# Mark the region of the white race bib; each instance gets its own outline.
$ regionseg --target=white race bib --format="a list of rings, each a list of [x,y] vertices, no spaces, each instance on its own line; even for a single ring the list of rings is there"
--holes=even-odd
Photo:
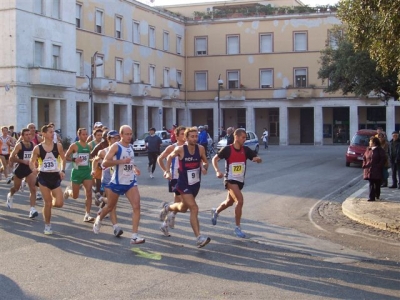
[[[124,164],[123,167],[122,176],[125,177],[132,178],[134,173],[134,168],[133,164]]]
[[[32,151],[24,151],[23,154],[23,160],[25,160],[29,161],[31,157],[32,153]]]
[[[43,162],[41,170],[45,172],[57,171],[57,160],[53,158],[46,158],[48,159],[44,159]]]
[[[77,166],[88,166],[89,164],[89,153],[78,153],[78,159],[79,157],[82,161],[78,163],[77,162]]]
[[[187,170],[188,184],[189,185],[193,185],[199,182],[200,180],[200,168],[195,169]]]
[[[245,163],[243,162],[237,162],[239,163],[234,163],[230,164],[230,175],[231,175],[229,179],[235,180],[241,182],[245,181],[244,180],[245,168]]]

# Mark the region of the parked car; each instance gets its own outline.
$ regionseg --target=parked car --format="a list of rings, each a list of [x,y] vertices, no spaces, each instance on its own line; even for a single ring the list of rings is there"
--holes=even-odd
[[[259,149],[259,141],[257,135],[252,131],[246,131],[246,140],[244,144],[244,145],[249,147],[251,149],[257,153],[258,153]],[[225,136],[219,141],[217,145],[217,149],[218,151],[222,148],[226,146],[227,142],[227,137]]]
[[[150,134],[148,133],[144,133],[141,137],[141,138],[134,141],[133,146],[135,153],[136,157],[137,156],[142,153],[147,153],[147,151],[145,143],[145,138]],[[155,134],[159,136],[161,138],[162,142],[160,149],[161,152],[165,150],[165,148],[172,144],[170,137],[170,133],[165,130],[160,130],[162,131],[156,131]]]
[[[346,166],[349,167],[351,163],[360,165],[363,161],[363,155],[369,144],[370,137],[375,135],[377,134],[376,130],[364,129],[357,131],[355,135],[352,138],[349,146],[346,153]]]

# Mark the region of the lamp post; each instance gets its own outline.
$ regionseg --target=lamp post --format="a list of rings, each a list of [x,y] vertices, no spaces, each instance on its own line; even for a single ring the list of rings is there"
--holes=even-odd
[[[221,75],[219,75],[218,80],[218,92],[217,96],[218,112],[218,140],[219,140],[221,133],[221,120],[220,103],[220,90],[223,84],[223,80],[221,79]]]
[[[91,124],[90,127],[92,127],[94,123],[94,110],[93,91],[93,82],[95,74],[95,67],[104,65],[103,64],[103,60],[96,57],[96,56],[98,52],[97,50],[91,58],[91,75],[90,77],[86,75],[88,77],[89,81],[89,90],[90,110],[90,120]]]

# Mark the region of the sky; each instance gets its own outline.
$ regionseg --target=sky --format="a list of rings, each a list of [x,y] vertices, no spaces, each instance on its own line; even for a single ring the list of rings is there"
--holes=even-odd
[[[162,4],[166,5],[175,4],[194,3],[207,2],[211,2],[208,0],[154,0],[154,1],[153,5],[157,6]],[[301,0],[303,3],[312,7],[318,5],[325,5],[329,4],[333,5],[339,2],[339,0]],[[150,0],[138,0],[140,1],[149,4]]]

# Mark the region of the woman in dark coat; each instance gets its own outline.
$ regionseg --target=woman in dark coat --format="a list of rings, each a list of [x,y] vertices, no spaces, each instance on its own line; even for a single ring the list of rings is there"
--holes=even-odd
[[[386,157],[386,153],[381,147],[380,140],[376,137],[371,137],[369,142],[369,146],[365,152],[363,156],[363,162],[362,166],[364,174],[364,179],[369,181],[369,197],[368,201],[375,201],[376,197],[378,200],[380,197],[380,190],[383,174],[383,168],[385,163]]]

